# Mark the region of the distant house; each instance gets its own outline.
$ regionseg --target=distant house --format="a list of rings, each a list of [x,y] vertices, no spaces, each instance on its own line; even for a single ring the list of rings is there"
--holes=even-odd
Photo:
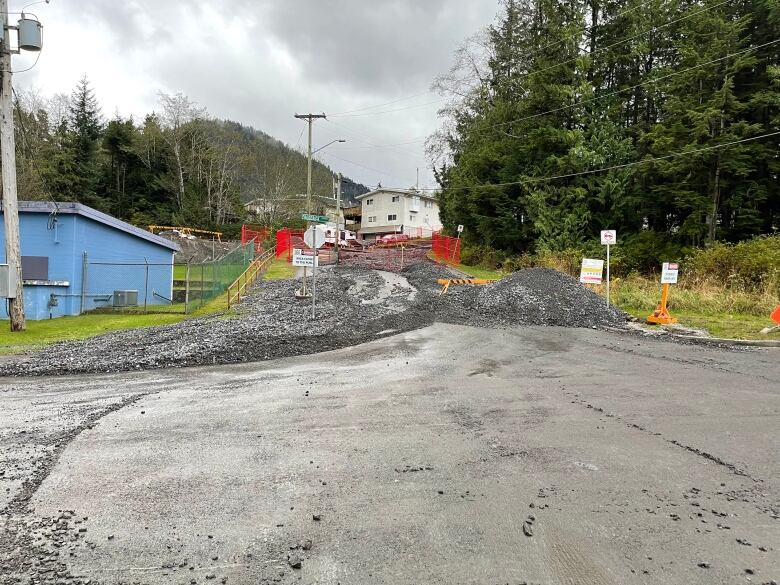
[[[98,308],[138,304],[164,304],[172,302],[174,253],[180,249],[177,244],[79,203],[19,202],[19,215],[25,312],[28,319],[34,320],[71,315]],[[1,263],[5,263],[5,233],[3,213],[0,208]],[[3,301],[0,305],[0,318],[8,319],[7,306]]]
[[[370,241],[387,234],[394,233],[405,233],[413,237],[430,237],[433,232],[441,229],[438,204],[435,197],[413,189],[405,190],[379,188],[357,197],[361,204],[361,227],[359,231],[364,240]]]

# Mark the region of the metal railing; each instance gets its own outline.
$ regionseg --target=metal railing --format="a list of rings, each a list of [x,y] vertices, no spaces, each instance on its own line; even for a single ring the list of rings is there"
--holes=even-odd
[[[275,258],[275,251],[271,250],[266,252],[254,260],[240,276],[232,283],[227,287],[227,306],[229,310],[232,305],[241,302],[241,296],[252,283],[256,281],[259,276]]]

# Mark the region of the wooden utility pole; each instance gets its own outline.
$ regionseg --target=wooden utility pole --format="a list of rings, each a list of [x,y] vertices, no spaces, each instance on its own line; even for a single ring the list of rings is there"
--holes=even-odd
[[[21,270],[21,260],[15,152],[14,113],[13,115],[11,52],[8,24],[8,0],[0,0],[0,12],[2,16],[3,38],[0,44],[0,73],[2,80],[0,87],[0,162],[2,166],[2,188],[6,259],[9,269],[16,272],[16,296],[9,299],[9,312],[11,331],[23,331],[26,327],[24,308],[23,286]]]
[[[326,118],[326,114],[295,114],[294,118],[301,119],[308,121],[308,153],[307,158],[308,162],[307,181],[307,205],[306,212],[312,214],[312,127],[315,119],[322,119]],[[314,246],[315,259],[314,257],[313,278],[314,282],[313,287],[316,287],[316,278],[317,250]],[[304,297],[307,293],[306,282],[307,271],[304,266],[303,289]],[[307,222],[307,229],[313,225],[312,222]],[[314,243],[316,243],[316,230],[314,233]]]
[[[294,114],[295,118],[306,120],[308,123],[308,162],[307,185],[307,213],[312,213],[312,206],[311,208],[312,201],[312,127],[315,119],[322,119],[326,118],[326,114],[313,114]]]
[[[337,179],[337,191],[336,214],[335,248],[336,254],[336,264],[339,264],[340,245],[339,245],[341,230],[340,231],[341,215],[341,205],[342,183],[342,174],[338,172]]]

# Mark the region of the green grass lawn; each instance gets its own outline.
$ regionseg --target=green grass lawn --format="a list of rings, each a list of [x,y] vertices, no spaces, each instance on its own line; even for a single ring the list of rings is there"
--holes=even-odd
[[[294,278],[298,268],[294,266],[284,258],[278,258],[273,261],[271,265],[267,270],[264,277],[265,280],[273,280]]]
[[[200,317],[220,313],[229,317],[234,313],[227,310],[227,294],[221,294],[189,314],[164,312],[149,314],[125,313],[91,313],[83,315],[36,321],[27,321],[27,329],[22,332],[11,333],[7,322],[0,322],[0,354],[22,353],[37,349],[48,344],[62,341],[83,339],[114,331],[172,324],[191,318]]]
[[[186,316],[181,314],[87,314],[73,317],[62,317],[49,320],[27,321],[27,331],[11,333],[7,321],[2,323],[0,331],[0,354],[21,353],[39,348],[44,345],[60,341],[82,339],[117,330],[137,328],[180,322]]]
[[[446,262],[445,264],[450,265],[454,268],[468,274],[474,278],[487,279],[493,279],[497,280],[503,278],[506,274],[499,270],[486,268],[479,266],[473,266],[462,264],[457,264]],[[439,262],[431,250],[427,255],[429,259]]]
[[[765,327],[770,326],[774,323],[769,318],[752,315],[723,313],[703,313],[684,311],[678,312],[670,308],[671,315],[678,319],[679,325],[690,327],[707,331],[711,336],[719,338],[755,340],[756,339],[771,340],[775,339],[780,340],[778,333],[766,335],[759,332]],[[661,326],[646,324],[646,319],[655,307],[650,308],[620,307],[624,311],[636,317],[650,329],[661,329]]]
[[[498,280],[504,277],[506,274],[498,270],[484,268],[477,266],[471,266],[462,264],[455,267],[456,268],[470,275],[474,278],[485,279],[491,279]]]

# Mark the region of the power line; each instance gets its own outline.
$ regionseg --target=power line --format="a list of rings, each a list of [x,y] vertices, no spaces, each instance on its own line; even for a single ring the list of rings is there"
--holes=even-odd
[[[621,169],[668,159],[680,156],[685,156],[729,147],[734,145],[753,141],[773,136],[780,135],[780,131],[774,132],[711,146],[671,154],[657,157],[642,159],[643,160],[585,171],[545,177],[533,177],[526,179],[515,181],[499,183],[491,183],[476,185],[456,187],[448,188],[454,190],[501,187],[522,185],[530,183],[536,183],[561,179],[570,178],[598,173],[613,170]],[[421,188],[420,191],[438,191],[442,188]]]
[[[373,147],[379,147],[381,146],[373,142],[374,137],[329,119],[327,121],[340,128],[347,131],[348,134],[352,132],[352,137]],[[418,162],[422,159],[419,154],[414,154],[393,146],[385,145],[381,147],[402,154]]]
[[[419,108],[439,103],[450,98],[440,98],[435,100],[427,102],[394,109],[376,112],[371,112],[351,114],[332,115],[329,117],[358,117],[378,115],[393,113]]]
[[[657,83],[665,79],[678,75],[734,57],[750,51],[754,51],[761,48],[778,43],[780,39],[778,39],[753,47],[748,48],[725,56],[678,71],[631,86],[619,89],[612,92],[553,109],[504,122],[497,123],[480,130],[480,132],[491,129],[509,125],[576,107],[608,97],[612,96],[647,85]]]
[[[599,47],[595,51],[589,52],[585,55],[591,56],[605,50],[613,48],[651,32],[655,32],[664,28],[692,17],[714,9],[726,4],[729,0],[723,0],[719,3],[702,9],[697,12],[690,13],[659,26],[648,29],[622,40],[603,47]],[[542,69],[529,72],[524,76],[527,78],[576,61],[582,56],[578,56],[573,58],[547,67]]]
[[[360,163],[340,157],[331,153],[327,152],[321,153],[329,157],[334,158],[347,163],[355,165],[364,169],[379,173],[388,176],[395,176],[394,174],[364,165]]]
[[[528,53],[522,56],[523,59],[533,56],[545,50],[562,44],[569,40],[575,40],[582,37],[587,32],[592,32],[594,25],[586,26],[576,36],[572,36],[543,46]],[[618,13],[612,18],[615,20],[635,10],[652,5],[654,2],[652,0],[649,2],[641,3],[634,7],[630,8]],[[596,26],[605,26],[603,24]]]
[[[374,109],[413,99],[420,96],[425,95],[432,92],[429,90],[405,97],[400,98],[390,101],[382,103],[355,109],[336,113],[330,115],[331,117],[336,116],[341,116],[371,109]]]

